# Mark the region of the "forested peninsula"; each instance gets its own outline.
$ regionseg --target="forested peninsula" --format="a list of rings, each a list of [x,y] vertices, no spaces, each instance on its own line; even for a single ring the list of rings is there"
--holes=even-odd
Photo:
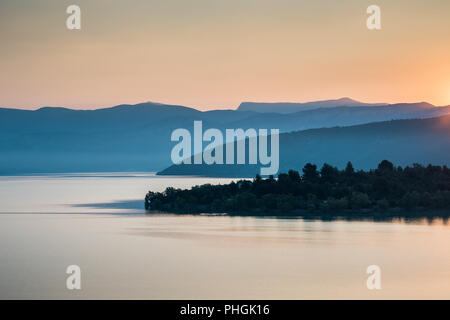
[[[169,187],[163,192],[148,192],[145,198],[145,210],[187,214],[218,214],[264,216],[347,216],[388,217],[392,216],[407,217],[450,216],[450,169],[445,166],[423,165],[416,164],[404,168],[395,166],[387,160],[383,160],[376,169],[365,171],[356,171],[350,161],[343,171],[326,163],[319,170],[316,165],[309,163],[304,166],[301,173],[292,169],[275,177],[262,178],[259,174],[252,180],[241,180],[223,185],[215,185],[207,184],[193,187],[188,190],[177,189]]]

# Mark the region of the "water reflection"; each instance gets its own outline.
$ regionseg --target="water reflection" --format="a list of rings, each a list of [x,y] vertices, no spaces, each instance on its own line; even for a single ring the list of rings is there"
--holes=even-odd
[[[0,177],[0,298],[13,299],[31,298],[130,299],[345,299],[350,298],[387,299],[429,298],[444,299],[450,298],[450,231],[447,218],[435,216],[427,218],[409,219],[394,217],[370,221],[364,217],[342,216],[272,217],[207,216],[177,215],[162,213],[145,213],[142,200],[147,190],[163,191],[168,185],[186,189],[195,184],[224,182],[228,184],[229,179],[132,177],[120,174],[113,177],[96,176],[32,177]],[[70,263],[82,267],[83,289],[75,294],[65,289],[65,269]],[[377,292],[366,290],[366,266],[376,264],[382,268],[383,289]]]
[[[117,210],[115,209],[134,210],[140,210],[142,213],[144,210],[144,202],[145,201],[137,199],[139,200],[125,200],[109,202],[97,203],[87,203],[75,204],[69,205],[73,207],[86,208],[110,209],[112,209]]]

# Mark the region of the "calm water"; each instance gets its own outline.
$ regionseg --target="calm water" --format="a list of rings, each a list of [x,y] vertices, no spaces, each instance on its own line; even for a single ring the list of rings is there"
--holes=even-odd
[[[230,179],[181,178],[156,177],[146,174],[88,174],[21,177],[0,177],[0,298],[76,298],[225,299],[258,299],[367,298],[371,299],[430,298],[450,298],[450,226],[443,220],[410,222],[318,221],[312,220],[214,216],[144,215],[142,200],[147,190],[161,191],[167,186],[186,187],[203,183],[228,183]],[[70,291],[66,289],[66,267],[73,264],[80,265],[82,272],[82,291]],[[373,264],[380,265],[382,272],[382,289],[371,291],[366,288],[366,267]]]

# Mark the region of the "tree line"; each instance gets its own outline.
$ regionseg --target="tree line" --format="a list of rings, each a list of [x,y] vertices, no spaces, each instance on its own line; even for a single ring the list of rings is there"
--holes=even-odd
[[[396,166],[384,159],[377,168],[369,171],[355,170],[351,162],[342,170],[325,163],[319,171],[315,164],[307,163],[302,170],[302,174],[294,170],[279,174],[277,178],[271,176],[264,179],[258,175],[252,180],[242,180],[222,185],[207,184],[195,186],[188,190],[177,189],[169,187],[163,192],[148,192],[145,198],[145,209],[179,213],[218,213],[263,215],[264,214],[286,214],[310,212],[312,213],[367,212],[438,210],[446,212],[450,215],[450,169],[445,166],[440,166],[415,164],[404,168]]]

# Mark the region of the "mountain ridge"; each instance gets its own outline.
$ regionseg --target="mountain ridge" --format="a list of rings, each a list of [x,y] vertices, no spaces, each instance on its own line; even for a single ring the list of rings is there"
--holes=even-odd
[[[443,150],[450,150],[450,115],[440,117],[425,119],[394,120],[344,127],[320,128],[280,134],[280,172],[286,172],[291,169],[300,171],[307,162],[319,164],[320,166],[326,163],[343,169],[350,160],[357,169],[370,169],[385,158],[390,158],[396,165],[407,166],[416,163],[423,164],[450,165],[450,153]],[[261,165],[205,165],[189,165],[172,165],[157,174],[162,175],[189,175],[227,177],[253,177],[259,173]]]
[[[365,103],[346,97],[344,98],[306,102],[243,102],[238,106],[237,111],[251,111],[263,113],[268,113],[273,112],[286,114],[301,111],[311,110],[321,108],[329,108],[345,106],[351,107],[374,106],[378,106],[389,105],[386,103]]]
[[[202,111],[189,107],[146,102],[134,105],[123,104],[114,107],[91,110],[79,110],[57,107],[46,107],[35,110],[0,108],[0,174],[12,174],[54,172],[130,171],[161,171],[171,164],[170,153],[174,144],[171,140],[171,132],[178,128],[184,128],[192,132],[194,120],[202,121],[204,130],[214,128],[221,130],[242,128],[269,129],[278,128],[281,133],[316,128],[347,126],[394,119],[429,118],[450,113],[450,107],[431,107],[427,104],[403,104],[374,107],[341,107],[306,110],[291,114],[271,113],[260,113],[251,111],[219,110]]]

